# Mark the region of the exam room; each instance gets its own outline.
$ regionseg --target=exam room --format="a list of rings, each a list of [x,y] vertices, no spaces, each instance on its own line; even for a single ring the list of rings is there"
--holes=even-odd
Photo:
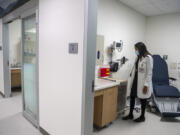
[[[180,88],[180,56],[177,48],[179,47],[180,39],[179,41],[180,30],[179,26],[180,16],[179,4],[174,1],[169,2],[167,1],[150,1],[144,0],[140,1],[126,0],[110,0],[112,1],[104,0],[98,0],[98,7],[97,30],[96,68],[95,73],[96,78],[94,92],[95,90],[94,99],[94,118],[93,122],[95,135],[124,134],[135,134],[133,133],[141,134],[145,131],[149,134],[155,134],[159,133],[170,134],[179,134],[180,132],[177,131],[180,120],[178,117],[180,109],[179,99],[178,99]],[[135,52],[134,45],[139,42],[143,42],[146,46],[148,51],[153,57],[154,64],[152,73],[156,74],[160,70],[165,71],[168,67],[169,77],[168,75],[164,78],[170,78],[170,86],[175,87],[175,92],[171,91],[159,93],[153,90],[153,94],[147,101],[145,116],[146,120],[137,124],[134,120],[140,116],[141,112],[141,103],[137,97],[133,113],[134,115],[133,120],[121,120],[129,114],[131,101],[130,96],[132,83],[134,78],[131,75],[132,70],[137,56]],[[153,79],[159,78],[160,74],[156,75],[152,75]],[[168,125],[168,130],[162,128]],[[152,88],[155,88],[155,80]],[[158,65],[160,64],[160,69],[157,69]],[[161,60],[164,63],[161,65]],[[169,93],[167,95],[163,93]],[[163,129],[160,132],[159,129]],[[167,68],[165,63],[167,63]]]
[[[166,135],[180,135],[179,105],[180,75],[179,67],[180,59],[179,51],[180,19],[180,0],[136,0],[93,0],[13,0],[19,3],[14,9],[3,15],[0,21],[0,92],[3,96],[0,95],[0,135],[107,135],[157,135],[161,134]],[[155,91],[147,98],[145,106],[144,119],[133,121],[141,116],[141,100],[136,98],[133,110],[133,117],[127,117],[130,111],[131,99],[131,85],[135,78],[131,74],[135,69],[136,58],[141,54],[141,49],[134,46],[139,42],[144,42],[140,46],[146,45],[147,49],[144,49],[149,59],[144,59],[143,61],[153,62],[148,70],[153,72],[147,75],[152,76],[153,86]],[[7,48],[8,44],[7,25],[12,23],[17,19],[21,19],[21,41],[22,63],[20,64],[22,69],[22,93],[13,96],[6,92],[10,86],[7,82],[7,74],[10,70],[7,57],[9,50]],[[148,85],[142,89],[146,95]],[[0,3],[5,3],[12,0],[0,0]],[[11,67],[20,67],[16,62]],[[144,72],[144,68],[137,68]],[[8,6],[3,6],[4,9]]]

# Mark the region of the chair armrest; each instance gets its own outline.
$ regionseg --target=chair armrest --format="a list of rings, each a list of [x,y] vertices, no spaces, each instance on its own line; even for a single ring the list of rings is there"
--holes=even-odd
[[[169,80],[176,81],[178,79],[171,77],[169,77]]]

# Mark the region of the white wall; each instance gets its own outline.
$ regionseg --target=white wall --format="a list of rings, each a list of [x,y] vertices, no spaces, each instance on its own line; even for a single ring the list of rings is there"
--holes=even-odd
[[[0,91],[3,95],[4,93],[4,75],[3,72],[4,74],[3,69],[3,52],[4,51],[0,50]],[[0,19],[0,46],[2,47],[3,46],[2,33],[3,29],[2,28],[2,19]]]
[[[17,20],[16,20],[9,24],[9,57],[10,65],[13,64],[11,65],[15,65],[19,63],[20,66],[21,64],[21,20],[19,19]]]
[[[179,49],[178,49],[180,45],[180,26],[179,28],[180,20],[180,13],[176,14],[162,15],[160,16],[148,17],[147,21],[147,25],[146,42],[148,46],[148,47],[152,53],[157,54],[164,55],[168,55],[168,57],[169,61],[176,62],[180,62],[180,56]]]
[[[109,61],[109,58],[107,54],[107,47],[111,45],[114,41],[118,41],[123,40],[124,44],[124,46],[123,50],[120,54],[116,52],[114,59],[119,59],[125,56],[129,59],[129,62],[121,68],[118,72],[118,73],[114,74],[113,77],[121,79],[127,79],[132,66],[132,64],[134,61],[135,56],[134,45],[135,43],[140,41],[144,41],[145,36],[146,24],[146,17],[138,13],[134,10],[129,8],[118,1],[116,0],[99,0],[98,19],[98,35],[104,35],[105,39],[105,56],[104,60],[106,65]]]
[[[175,13],[177,14],[159,15],[161,16],[148,17],[147,21],[147,25],[146,42],[149,49],[151,53],[156,54],[164,55],[168,55],[168,61],[167,61],[169,65],[170,76],[172,76],[176,78],[179,78],[178,70],[173,66],[171,65],[174,63],[180,63],[180,13]],[[178,86],[180,88],[180,84],[177,84]],[[176,81],[178,82],[180,83],[180,81]]]
[[[53,2],[49,0],[40,0],[39,3],[39,53],[39,96],[40,126],[46,130],[52,135],[81,135],[81,130],[82,93],[83,59],[83,46],[84,24],[84,0],[54,0]],[[75,42],[79,43],[79,52],[76,56],[68,53],[68,44],[71,42]]]

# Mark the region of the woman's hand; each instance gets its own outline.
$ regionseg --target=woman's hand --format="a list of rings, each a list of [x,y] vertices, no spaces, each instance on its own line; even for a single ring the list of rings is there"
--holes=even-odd
[[[147,90],[148,90],[147,86],[144,86],[143,90],[143,94],[147,94]]]

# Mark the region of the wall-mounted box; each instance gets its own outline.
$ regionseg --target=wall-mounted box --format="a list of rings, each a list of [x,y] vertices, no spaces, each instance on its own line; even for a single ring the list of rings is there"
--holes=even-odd
[[[96,65],[98,66],[102,66],[104,63],[104,36],[100,35],[97,35],[96,48]]]
[[[78,43],[69,43],[69,53],[72,54],[78,54]]]

